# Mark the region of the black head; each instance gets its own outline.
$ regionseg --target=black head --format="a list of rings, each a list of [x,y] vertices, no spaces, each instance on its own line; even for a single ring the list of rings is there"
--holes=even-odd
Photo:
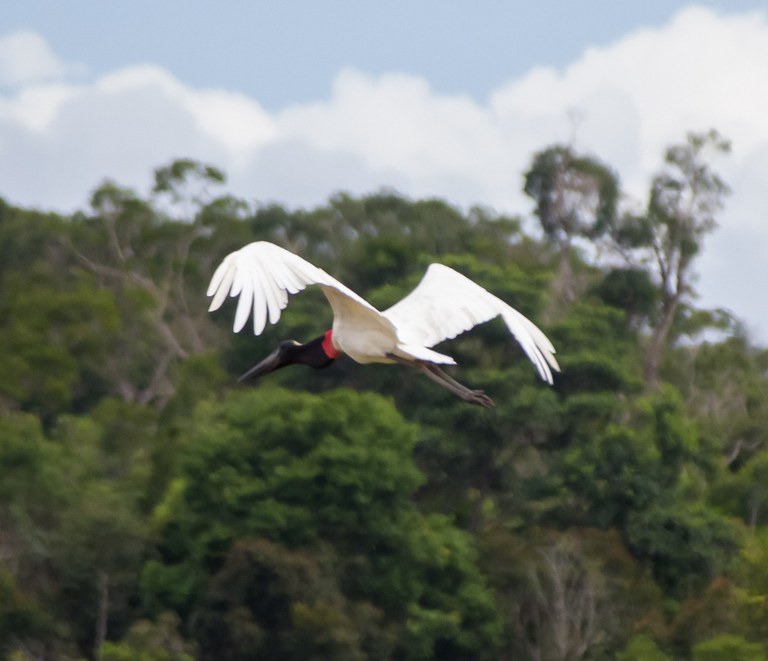
[[[291,340],[281,342],[277,349],[256,365],[238,378],[240,382],[259,377],[287,366],[295,364],[303,364],[318,369],[328,367],[336,358],[328,355],[323,345],[326,336],[322,336],[304,344]]]

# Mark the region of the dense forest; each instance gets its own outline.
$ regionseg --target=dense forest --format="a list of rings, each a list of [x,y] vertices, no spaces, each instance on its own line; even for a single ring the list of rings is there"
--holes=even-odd
[[[696,307],[696,264],[729,193],[716,171],[728,143],[714,131],[688,135],[661,155],[645,200],[628,200],[611,166],[568,145],[553,145],[534,155],[520,184],[536,209],[531,220],[508,216],[480,206],[464,210],[438,199],[412,200],[388,189],[360,197],[339,193],[317,208],[299,211],[222,195],[225,173],[200,161],[178,160],[156,170],[154,189],[145,196],[107,180],[94,191],[89,208],[67,216],[0,203],[0,659],[25,660],[165,661],[278,659],[599,660],[633,661],[765,659],[768,648],[768,350],[755,344],[729,313]],[[436,348],[458,359],[452,375],[494,397],[493,409],[471,407],[408,368],[339,361],[324,371],[295,366],[243,387],[236,378],[284,339],[311,340],[331,326],[331,311],[317,287],[293,298],[279,323],[260,336],[232,333],[233,303],[210,315],[204,290],[225,254],[255,240],[273,241],[316,263],[383,310],[413,288],[430,262],[440,261],[464,273],[535,321],[554,342],[562,369],[552,388],[542,381],[499,319]]]

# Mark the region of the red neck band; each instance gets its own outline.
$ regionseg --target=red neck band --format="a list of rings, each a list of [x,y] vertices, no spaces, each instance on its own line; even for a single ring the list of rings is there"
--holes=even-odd
[[[335,348],[332,339],[332,330],[328,330],[325,334],[322,344],[322,348],[325,353],[329,358],[333,359],[337,359],[342,353]]]

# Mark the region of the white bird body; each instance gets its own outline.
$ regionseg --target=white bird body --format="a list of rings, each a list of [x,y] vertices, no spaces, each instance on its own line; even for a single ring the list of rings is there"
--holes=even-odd
[[[397,329],[384,315],[374,308],[367,305],[362,305],[355,299],[329,286],[323,286],[322,290],[330,302],[334,315],[332,330],[332,340],[336,348],[349,356],[358,363],[364,364],[378,362],[393,362],[387,355],[398,351],[399,343]]]
[[[319,285],[332,307],[334,318],[330,339],[335,349],[348,355],[358,363],[383,363],[402,362],[420,367],[431,378],[452,389],[443,381],[444,377],[463,388],[437,368],[436,364],[455,364],[454,359],[430,348],[444,340],[450,339],[479,324],[500,316],[545,381],[552,383],[552,370],[559,370],[553,345],[533,323],[513,308],[469,279],[445,265],[432,264],[416,288],[402,300],[383,312],[378,311],[360,296],[324,271],[296,255],[272,243],[261,241],[250,244],[228,255],[214,273],[207,294],[213,297],[209,310],[214,311],[222,305],[227,296],[239,296],[233,328],[238,333],[252,316],[254,334],[260,335],[268,321],[276,324],[288,302],[288,296],[314,284]]]

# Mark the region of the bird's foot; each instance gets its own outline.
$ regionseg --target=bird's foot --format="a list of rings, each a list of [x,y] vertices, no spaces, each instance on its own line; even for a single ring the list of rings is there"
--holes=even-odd
[[[468,390],[466,394],[463,398],[466,402],[486,408],[492,408],[495,404],[493,400],[481,390]]]

